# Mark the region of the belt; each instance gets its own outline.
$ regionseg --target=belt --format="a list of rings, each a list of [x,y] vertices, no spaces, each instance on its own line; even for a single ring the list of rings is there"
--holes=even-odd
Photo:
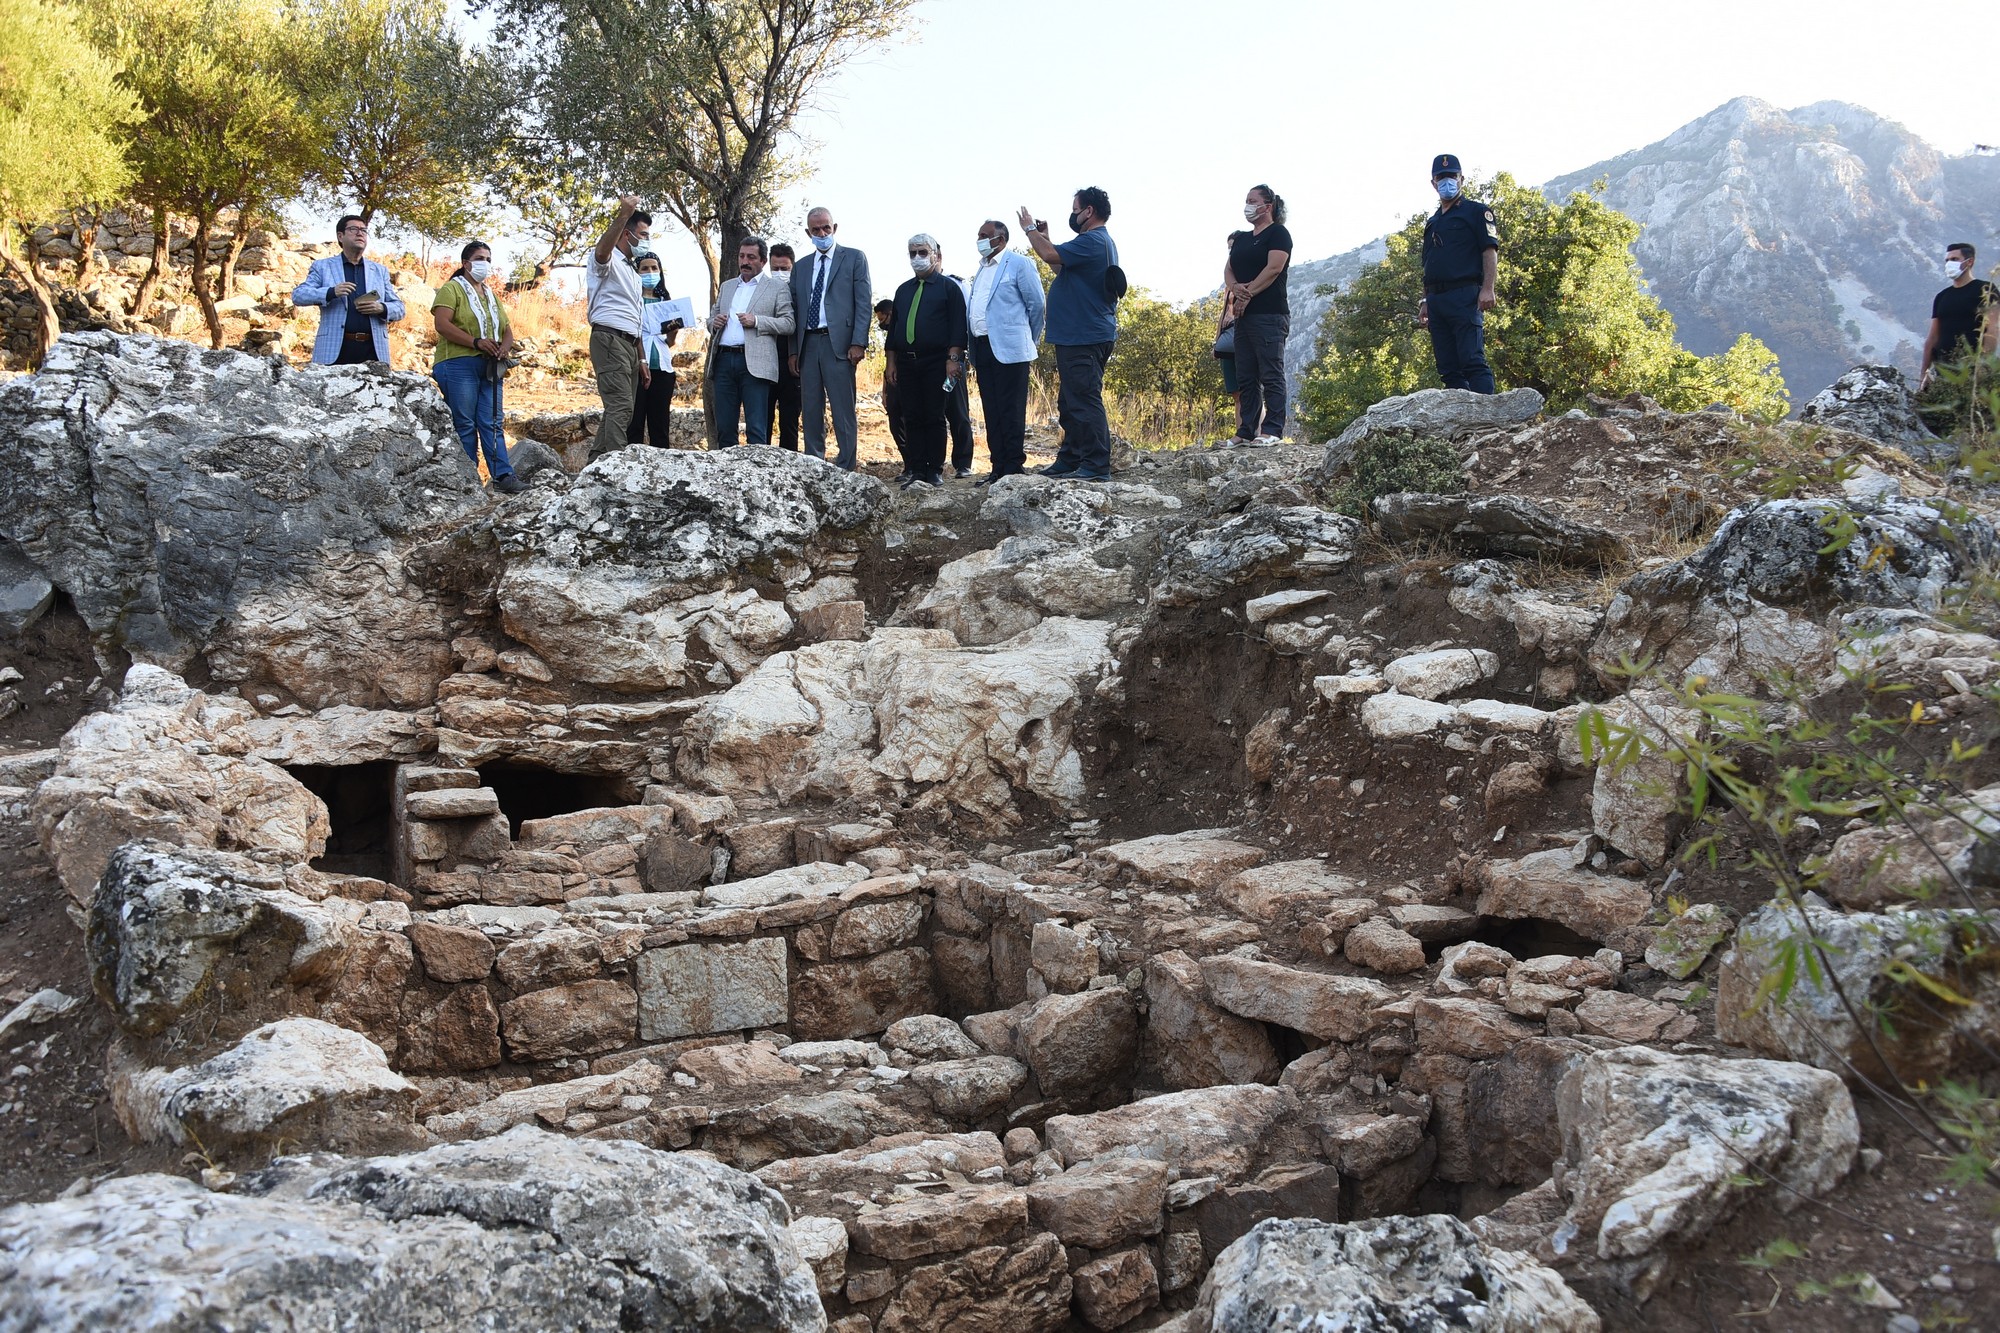
[[[589,326],[592,332],[603,332],[626,340],[637,345],[641,341],[638,336],[609,326],[593,324]]]
[[[1427,282],[1424,288],[1426,295],[1443,293],[1481,284],[1482,278],[1475,277],[1462,280],[1433,284]]]
[[[830,336],[831,330],[827,327],[821,327],[805,330],[807,336],[819,335],[822,336]]]
[[[715,346],[717,354],[724,354],[733,353],[739,355],[745,354],[746,344],[728,345],[719,343]]]
[[[368,342],[372,343],[373,337],[372,332],[365,332],[357,333],[349,332],[344,335],[346,341],[361,342]]]

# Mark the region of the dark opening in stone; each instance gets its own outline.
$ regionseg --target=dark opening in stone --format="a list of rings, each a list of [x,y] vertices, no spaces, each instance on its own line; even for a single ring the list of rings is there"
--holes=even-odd
[[[1503,949],[1518,960],[1557,954],[1589,957],[1602,947],[1602,942],[1590,939],[1559,923],[1545,919],[1482,917],[1475,938],[1484,943]]]
[[[323,855],[312,862],[313,868],[331,873],[362,875],[390,881],[393,874],[392,799],[396,764],[385,761],[336,766],[294,765],[286,769],[327,805],[332,829]]]
[[[482,766],[477,770],[482,784],[493,789],[510,826],[510,835],[519,837],[522,822],[590,809],[634,804],[642,795],[630,781],[609,775],[558,772],[538,765],[517,761],[502,761]]]

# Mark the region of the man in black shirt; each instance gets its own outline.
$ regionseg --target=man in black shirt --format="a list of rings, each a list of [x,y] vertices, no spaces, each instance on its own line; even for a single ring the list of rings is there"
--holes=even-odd
[[[875,303],[873,309],[876,326],[884,334],[885,360],[881,401],[892,439],[901,460],[901,470],[896,480],[899,485],[906,485],[913,477],[910,462],[910,455],[902,417],[901,402],[896,385],[889,375],[888,366],[894,357],[886,351],[887,336],[896,304],[891,300],[882,300]]]
[[[1425,225],[1423,237],[1424,300],[1419,304],[1419,326],[1429,328],[1437,369],[1444,386],[1493,395],[1496,384],[1483,352],[1483,314],[1496,306],[1498,228],[1493,211],[1484,203],[1462,197],[1462,170],[1455,155],[1440,154],[1433,160],[1432,183],[1441,203]]]
[[[947,380],[955,386],[965,373],[964,352],[967,341],[967,306],[958,284],[943,275],[937,263],[938,242],[927,234],[918,234],[907,243],[914,277],[897,288],[889,324],[885,383],[894,386],[901,407],[911,480],[906,485],[922,482],[941,487],[945,463]]]
[[[1239,389],[1239,422],[1231,444],[1265,446],[1282,442],[1288,401],[1284,356],[1289,330],[1289,303],[1285,279],[1293,243],[1285,224],[1286,204],[1266,185],[1256,185],[1247,192],[1243,212],[1252,230],[1233,233],[1224,276],[1225,291],[1237,313],[1235,324],[1236,372]]]
[[[1936,366],[1966,360],[1975,349],[1991,356],[2000,342],[2000,290],[1991,283],[1972,276],[1975,250],[1970,243],[1955,243],[1946,248],[1945,271],[1950,284],[1934,298],[1930,326],[1923,352],[1921,384],[1928,384]]]

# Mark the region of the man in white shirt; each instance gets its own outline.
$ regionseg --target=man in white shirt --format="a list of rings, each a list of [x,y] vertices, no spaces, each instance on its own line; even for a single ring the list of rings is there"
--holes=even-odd
[[[796,329],[789,283],[764,273],[769,247],[761,237],[746,237],[738,247],[738,276],[723,284],[708,324],[711,337],[706,373],[710,382],[710,448],[735,446],[740,423],[748,444],[767,444],[771,417],[770,398],[779,376],[778,342]]]
[[[587,308],[590,330],[589,353],[603,411],[590,451],[591,458],[624,447],[641,380],[643,363],[641,332],[643,288],[630,256],[646,243],[650,233],[650,214],[639,209],[637,196],[620,196],[619,209],[592,252]]]
[[[1038,272],[1028,257],[1007,248],[1010,234],[1005,222],[989,218],[977,231],[977,245],[982,260],[972,279],[967,313],[973,365],[979,380],[991,472],[979,484],[1024,471],[1026,411],[1030,376],[1043,326],[1045,303]]]

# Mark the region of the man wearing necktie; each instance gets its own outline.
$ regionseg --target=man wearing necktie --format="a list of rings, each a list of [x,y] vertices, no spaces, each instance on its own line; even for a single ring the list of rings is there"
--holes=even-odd
[[[929,234],[918,234],[907,243],[914,277],[898,288],[889,324],[885,376],[895,386],[904,422],[911,485],[919,482],[942,486],[945,462],[947,402],[965,373],[964,350],[967,339],[966,299],[956,281],[943,275],[937,262],[938,244]]]
[[[791,353],[794,372],[799,376],[805,450],[815,457],[826,457],[826,420],[830,413],[837,445],[836,461],[842,469],[854,470],[857,459],[856,389],[855,369],[867,352],[874,303],[867,259],[861,252],[836,244],[837,226],[829,209],[815,206],[807,215],[807,230],[814,252],[793,267],[791,278],[792,307],[800,313]]]

